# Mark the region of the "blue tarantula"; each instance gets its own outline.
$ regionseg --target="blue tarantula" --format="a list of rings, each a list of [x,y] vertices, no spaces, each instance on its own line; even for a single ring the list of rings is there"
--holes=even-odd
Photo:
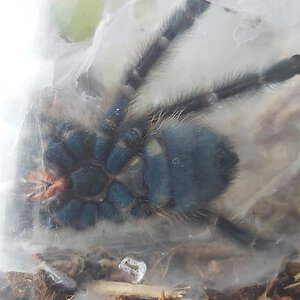
[[[97,221],[105,219],[119,224],[128,218],[146,218],[154,215],[192,222],[199,220],[211,222],[240,241],[257,249],[266,249],[277,246],[282,249],[286,244],[279,241],[267,240],[239,227],[213,211],[210,207],[211,201],[224,192],[234,179],[239,159],[227,138],[208,128],[183,120],[188,114],[200,111],[239,94],[261,89],[266,86],[283,82],[300,73],[300,55],[296,55],[273,64],[261,72],[246,73],[211,91],[187,94],[171,104],[160,105],[139,117],[126,118],[137,93],[144,84],[149,74],[178,36],[182,35],[192,27],[196,19],[202,17],[209,8],[210,4],[207,0],[186,0],[184,6],[177,8],[158,31],[156,37],[132,66],[125,72],[116,97],[111,100],[111,105],[98,120],[98,127],[94,132],[84,129],[74,122],[65,120],[55,124],[45,116],[40,117],[42,121],[50,123],[52,130],[44,135],[43,169],[34,163],[30,155],[22,158],[23,168],[21,172],[25,180],[22,189],[26,194],[27,201],[24,211],[29,212],[38,210],[41,222],[49,228],[70,227],[77,229],[83,229],[95,225]]]

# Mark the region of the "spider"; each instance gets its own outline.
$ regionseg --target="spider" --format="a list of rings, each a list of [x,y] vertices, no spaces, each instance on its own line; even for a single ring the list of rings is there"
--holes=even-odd
[[[151,71],[163,58],[176,39],[189,31],[197,19],[202,18],[210,7],[210,2],[203,0],[186,0],[184,5],[176,9],[159,29],[155,38],[131,67],[126,70],[117,92],[108,108],[97,121],[98,125],[95,133],[87,130],[71,120],[54,121],[44,115],[39,118],[51,129],[43,133],[43,167],[36,165],[29,154],[23,162],[22,173],[25,179],[22,188],[26,194],[26,211],[38,211],[42,223],[49,228],[69,227],[79,230],[91,227],[103,219],[116,223],[121,223],[131,218],[147,218],[153,216],[158,216],[190,222],[200,220],[212,222],[239,241],[256,249],[283,248],[287,251],[292,251],[284,242],[265,239],[239,227],[211,209],[210,204],[229,187],[236,175],[239,159],[228,138],[207,127],[187,121],[186,117],[238,95],[253,91],[260,90],[266,86],[283,82],[300,73],[300,54],[282,60],[268,67],[264,71],[247,73],[206,92],[187,93],[172,103],[157,106],[141,116],[135,116],[131,110],[137,94],[144,85]]]

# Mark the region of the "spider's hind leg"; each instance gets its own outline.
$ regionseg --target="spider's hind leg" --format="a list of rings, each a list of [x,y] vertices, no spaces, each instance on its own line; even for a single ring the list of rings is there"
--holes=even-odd
[[[257,231],[250,228],[242,222],[238,223],[230,220],[218,212],[210,208],[205,208],[203,207],[198,210],[192,213],[186,215],[186,219],[192,224],[207,224],[215,227],[218,232],[221,232],[222,236],[234,242],[247,249],[265,252],[275,257],[285,257],[291,259],[296,258],[299,254],[299,250],[290,242],[286,240],[282,239],[270,238],[260,235]]]
[[[298,254],[298,250],[293,247],[293,246],[282,240],[272,240],[264,238],[250,231],[239,227],[235,224],[222,216],[218,216],[216,224],[217,226],[232,237],[236,239],[236,240],[257,250],[274,250],[279,254],[283,254],[293,256]]]
[[[215,225],[221,230],[237,241],[246,246],[260,251],[271,251],[274,255],[279,256],[286,256],[292,258],[298,256],[299,252],[293,245],[286,241],[281,239],[277,240],[265,238],[261,236],[250,230],[240,227],[236,224],[231,221],[220,215],[216,217]]]
[[[210,91],[206,92],[195,92],[189,95],[187,95],[178,100],[173,104],[157,107],[147,118],[156,120],[162,116],[165,118],[179,112],[183,116],[189,113],[202,110],[217,103],[231,98],[236,96],[259,91],[267,86],[279,84],[292,78],[300,73],[300,55],[295,55],[289,58],[284,59],[272,65],[261,72],[250,72],[240,76],[238,76],[234,79],[230,81],[217,86]]]

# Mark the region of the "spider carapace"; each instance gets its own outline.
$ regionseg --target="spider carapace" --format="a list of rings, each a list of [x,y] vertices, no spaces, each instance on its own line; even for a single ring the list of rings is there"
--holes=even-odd
[[[29,154],[27,159],[30,163],[23,167],[24,193],[30,210],[38,210],[41,222],[50,228],[69,227],[80,230],[94,225],[100,220],[105,219],[118,223],[131,218],[143,218],[155,215],[162,215],[172,218],[191,220],[202,218],[213,219],[218,226],[246,244],[251,244],[259,250],[281,243],[257,237],[253,234],[241,229],[209,208],[209,203],[226,190],[234,178],[239,160],[228,139],[209,128],[184,120],[188,114],[200,111],[208,107],[242,93],[261,89],[268,85],[280,83],[287,80],[300,73],[300,56],[296,55],[273,64],[261,72],[247,73],[211,91],[187,94],[171,104],[159,106],[136,118],[130,110],[131,104],[153,68],[178,36],[182,35],[192,27],[196,19],[203,17],[210,6],[210,2],[203,0],[187,0],[183,6],[176,9],[159,30],[151,43],[124,75],[117,92],[109,107],[98,121],[98,128],[93,132],[87,131],[74,122],[67,120],[51,123],[49,132],[42,134],[43,142],[43,166],[35,165]],[[129,112],[134,117],[126,118]]]

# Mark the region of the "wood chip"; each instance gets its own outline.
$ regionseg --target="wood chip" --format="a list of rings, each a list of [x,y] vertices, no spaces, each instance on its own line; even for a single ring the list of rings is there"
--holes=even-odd
[[[173,299],[182,298],[185,293],[187,288],[173,288],[162,286],[140,285],[135,285],[127,283],[122,282],[104,281],[97,281],[89,286],[88,293],[98,296],[109,298],[134,297],[139,297],[145,299],[166,299],[170,300]]]

